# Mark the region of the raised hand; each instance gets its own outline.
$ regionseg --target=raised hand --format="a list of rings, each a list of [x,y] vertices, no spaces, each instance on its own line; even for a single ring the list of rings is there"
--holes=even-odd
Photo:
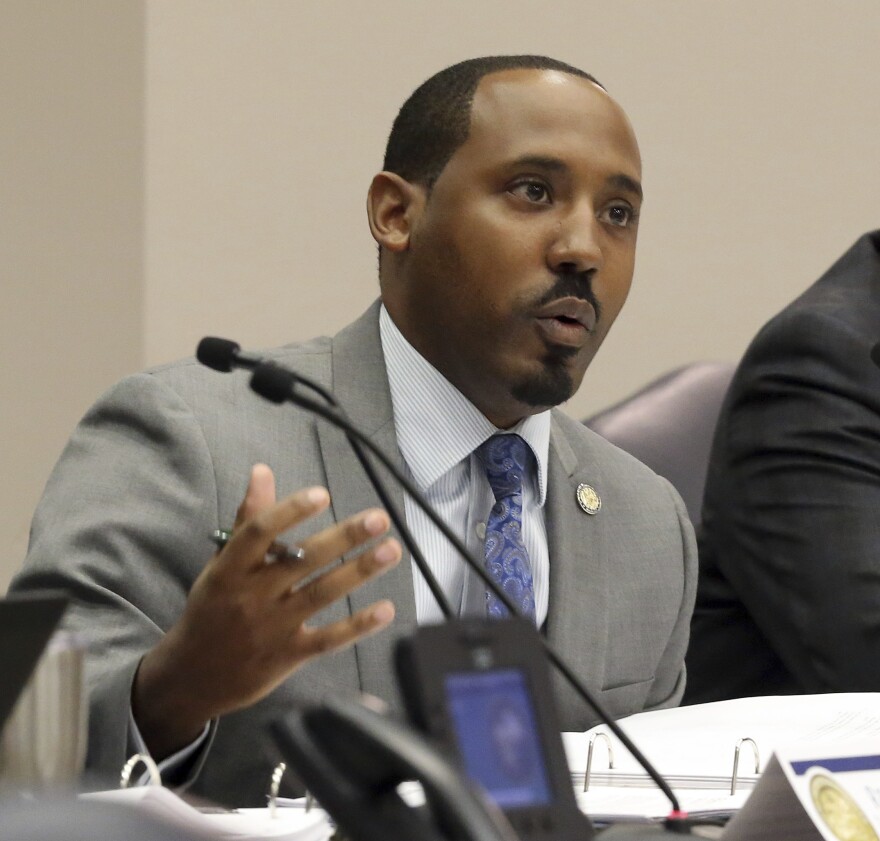
[[[307,659],[345,646],[388,625],[395,617],[392,602],[382,600],[341,621],[317,628],[306,624],[316,613],[376,576],[395,566],[401,557],[401,546],[392,538],[385,539],[346,562],[327,570],[338,558],[385,533],[391,524],[386,513],[374,508],[317,533],[302,542],[302,559],[291,556],[277,560],[278,535],[324,510],[329,504],[329,493],[323,488],[302,489],[276,503],[274,477],[267,465],[255,465],[230,541],[206,566],[193,585],[181,618],[142,660],[132,690],[132,707],[139,729],[154,758],[160,759],[192,741],[210,719],[250,705],[265,696]]]

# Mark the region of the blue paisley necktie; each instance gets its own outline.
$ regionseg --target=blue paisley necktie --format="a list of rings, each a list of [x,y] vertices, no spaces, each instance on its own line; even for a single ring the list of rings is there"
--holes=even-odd
[[[496,500],[486,524],[485,549],[485,567],[516,605],[523,616],[535,620],[534,589],[528,554],[522,538],[522,503],[523,477],[529,454],[528,444],[518,435],[514,434],[493,435],[476,450],[477,454],[485,468],[488,480]],[[508,610],[495,595],[487,591],[487,615],[491,618],[501,618],[508,615]]]

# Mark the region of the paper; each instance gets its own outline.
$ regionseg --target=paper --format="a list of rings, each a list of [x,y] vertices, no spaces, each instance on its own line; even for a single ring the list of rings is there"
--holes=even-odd
[[[329,841],[332,830],[325,813],[319,809],[278,809],[275,817],[270,816],[268,809],[241,809],[229,812],[213,813],[201,812],[183,801],[169,789],[159,786],[143,786],[139,787],[86,794],[82,798],[125,804],[145,811],[180,828],[209,835],[214,838],[243,841],[247,839],[271,839],[275,841]]]

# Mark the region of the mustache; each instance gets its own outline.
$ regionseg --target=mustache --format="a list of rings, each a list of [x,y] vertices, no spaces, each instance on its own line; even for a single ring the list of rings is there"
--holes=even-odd
[[[572,272],[558,274],[554,283],[542,296],[537,302],[537,307],[547,305],[557,300],[569,297],[579,298],[590,303],[595,311],[597,324],[601,319],[602,308],[592,289],[593,271],[576,273]]]

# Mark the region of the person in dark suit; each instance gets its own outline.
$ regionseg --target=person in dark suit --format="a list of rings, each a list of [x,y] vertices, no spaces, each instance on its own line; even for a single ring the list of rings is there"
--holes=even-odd
[[[624,112],[591,76],[552,59],[525,56],[477,59],[448,68],[421,86],[401,109],[389,139],[384,170],[373,178],[368,197],[369,226],[380,248],[381,301],[338,335],[272,351],[268,355],[331,388],[354,421],[406,469],[474,550],[481,553],[492,492],[476,451],[500,431],[519,434],[527,443],[528,469],[523,491],[523,536],[532,566],[536,621],[616,716],[678,703],[684,687],[683,663],[696,576],[695,546],[684,506],[670,484],[553,407],[571,397],[627,296],[633,272],[641,189],[641,163],[634,135]],[[397,703],[392,664],[393,642],[421,622],[437,620],[436,607],[419,595],[424,584],[392,538],[356,553],[388,528],[387,514],[362,511],[375,497],[341,434],[304,413],[258,401],[241,377],[219,375],[187,360],[129,378],[109,391],[82,421],[51,478],[35,518],[29,556],[14,589],[62,587],[78,599],[67,624],[92,636],[95,654],[88,669],[93,703],[88,763],[113,773],[140,740],[198,793],[232,804],[260,803],[277,754],[266,727],[297,702],[363,690]],[[391,491],[459,613],[486,612],[486,593],[461,574],[461,563],[396,489]],[[566,728],[588,727],[594,716],[568,689],[559,696]],[[265,564],[264,556],[277,538],[304,549],[303,561]],[[212,560],[210,534],[235,522],[232,539]],[[336,567],[332,559],[350,551],[356,557]]]
[[[770,321],[756,336],[738,367],[722,409],[709,466],[699,541],[700,575],[688,656],[687,703],[756,695],[880,690],[880,371],[871,356],[880,335],[880,230],[861,237],[818,281]]]

